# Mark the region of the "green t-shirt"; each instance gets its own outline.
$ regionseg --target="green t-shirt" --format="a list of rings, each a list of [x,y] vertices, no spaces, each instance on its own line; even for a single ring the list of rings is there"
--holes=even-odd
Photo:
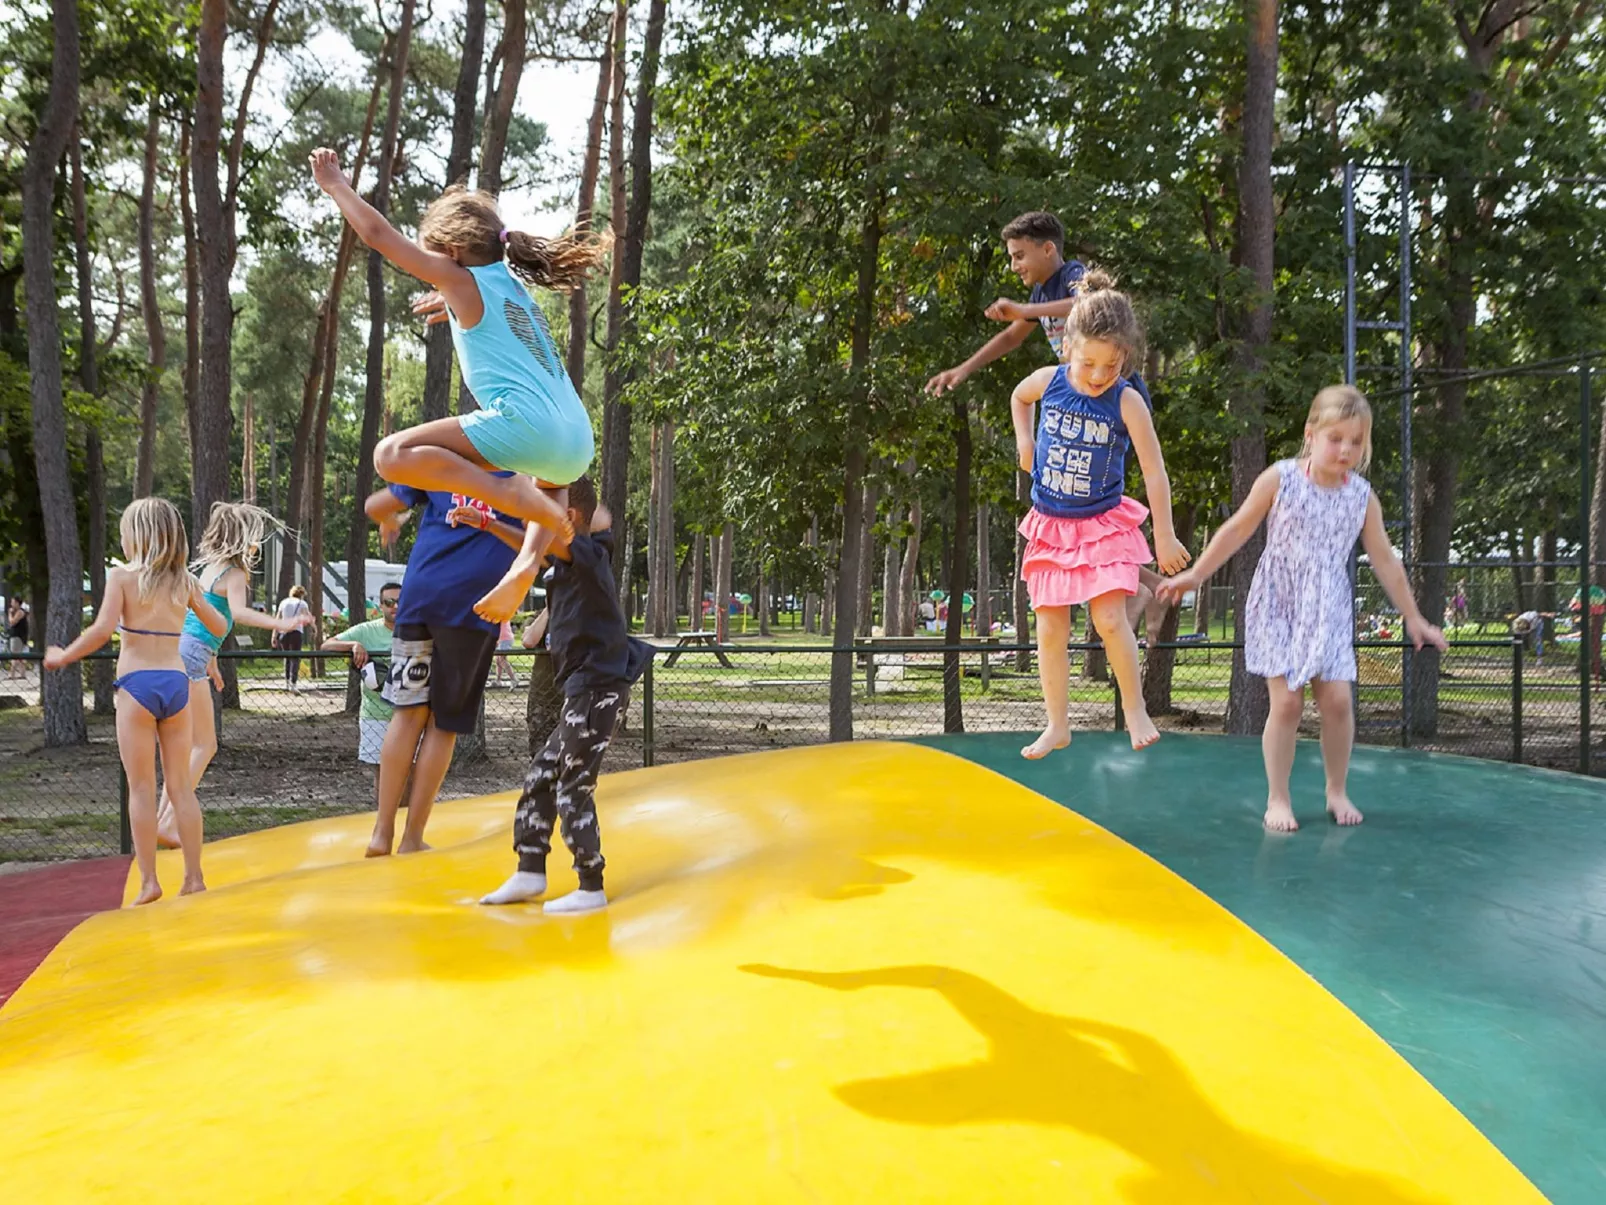
[[[393,633],[381,619],[373,619],[350,628],[338,634],[334,639],[361,644],[371,655],[376,654],[389,657]],[[364,685],[361,694],[360,717],[368,719],[389,720],[393,711],[392,705],[383,699],[379,692],[370,690]]]

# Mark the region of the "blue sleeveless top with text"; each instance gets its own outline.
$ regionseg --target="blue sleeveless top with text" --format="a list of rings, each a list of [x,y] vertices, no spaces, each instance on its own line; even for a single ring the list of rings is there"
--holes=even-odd
[[[1041,397],[1033,474],[1032,501],[1036,510],[1055,518],[1088,518],[1116,508],[1123,495],[1130,439],[1121,415],[1120,399],[1129,382],[1120,377],[1102,394],[1094,398],[1077,391],[1069,382],[1065,366],[1059,368]]]

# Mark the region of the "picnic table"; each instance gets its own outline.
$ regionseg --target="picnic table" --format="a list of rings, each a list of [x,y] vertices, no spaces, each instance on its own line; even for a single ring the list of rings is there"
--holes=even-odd
[[[698,631],[680,635],[675,644],[663,663],[665,669],[673,667],[683,652],[690,648],[703,647],[712,649],[719,663],[728,670],[735,668],[727,656],[723,646],[719,644],[717,634],[713,632]]]

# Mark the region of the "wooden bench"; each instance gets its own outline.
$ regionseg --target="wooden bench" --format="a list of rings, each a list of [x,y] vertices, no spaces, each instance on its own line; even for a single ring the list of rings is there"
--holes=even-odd
[[[672,650],[662,664],[665,669],[672,668],[683,652],[690,648],[702,647],[712,649],[717,660],[724,668],[731,669],[735,668],[724,650],[725,646],[720,646],[716,633],[699,631],[684,634],[679,636]]]

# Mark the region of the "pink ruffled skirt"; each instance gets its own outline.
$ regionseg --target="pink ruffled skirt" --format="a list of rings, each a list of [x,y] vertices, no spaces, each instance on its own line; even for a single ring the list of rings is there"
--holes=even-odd
[[[1019,532],[1027,540],[1022,570],[1033,608],[1079,605],[1114,590],[1131,596],[1139,591],[1139,569],[1154,559],[1140,527],[1149,514],[1145,505],[1124,496],[1116,508],[1088,518],[1057,518],[1043,514],[1034,507],[1019,524]]]

